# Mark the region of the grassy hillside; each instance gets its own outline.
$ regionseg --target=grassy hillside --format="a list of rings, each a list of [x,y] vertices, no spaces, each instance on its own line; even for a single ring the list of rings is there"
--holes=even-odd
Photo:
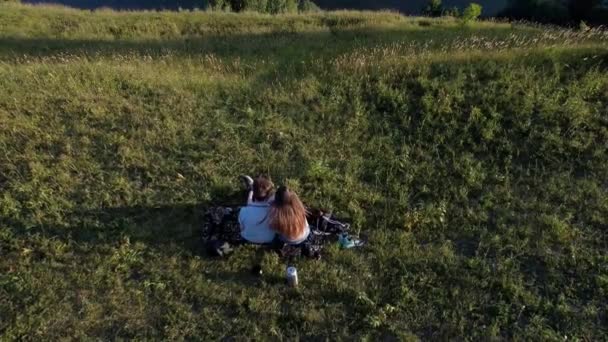
[[[222,338],[331,339],[567,339],[600,340],[607,338],[608,254],[608,32],[578,31],[484,22],[464,27],[453,21],[409,18],[389,13],[344,12],[274,17],[250,14],[81,12],[54,7],[35,8],[0,3],[0,334],[3,339],[218,339]],[[357,230],[370,236],[367,249],[342,251],[330,245],[321,261],[298,260],[301,287],[289,290],[282,281],[285,265],[277,256],[247,245],[225,260],[210,259],[201,253],[197,237],[201,211],[212,203],[233,201],[238,195],[237,175],[268,171],[277,183],[289,183],[310,205],[330,208],[353,221]],[[259,279],[249,275],[249,267],[260,261],[265,274]]]

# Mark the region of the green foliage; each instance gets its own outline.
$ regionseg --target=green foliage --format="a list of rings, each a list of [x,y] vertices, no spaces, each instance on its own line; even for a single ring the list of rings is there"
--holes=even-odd
[[[472,3],[463,10],[463,11],[460,18],[463,23],[469,23],[473,21],[477,20],[482,13],[482,6],[476,3]]]
[[[232,5],[231,0],[210,0],[210,8],[213,10],[219,11],[223,11],[232,10]]]
[[[264,13],[267,11],[268,5],[268,0],[231,0],[231,7],[232,11],[236,12],[249,11]]]
[[[210,7],[215,10],[229,10],[235,12],[252,11],[254,12],[276,14],[285,13],[294,13],[298,11],[298,5],[297,0],[213,0]],[[312,8],[312,4],[307,6]]]
[[[267,11],[268,13],[273,14],[289,13],[293,13],[297,12],[298,6],[297,0],[268,0]]]
[[[321,10],[313,1],[309,0],[300,0],[298,3],[298,11],[302,13],[317,12],[321,11]]]
[[[608,105],[607,36],[601,30],[582,31],[474,21],[466,28],[453,19],[409,18],[393,13],[327,12],[294,16],[195,12],[134,12],[90,11],[2,4],[0,14],[0,340],[363,340],[604,340],[608,282],[605,231],[608,221],[606,109]],[[301,285],[295,290],[284,285],[285,261],[257,246],[239,246],[229,259],[207,258],[200,245],[201,212],[212,203],[241,203],[238,174],[269,172],[277,184],[289,183],[309,205],[324,207],[353,222],[353,229],[367,235],[370,243],[361,250],[342,250],[330,243],[319,261],[296,259]],[[253,277],[249,271],[254,264],[262,266],[263,276]]]
[[[443,13],[444,16],[448,16],[452,17],[457,18],[461,16],[461,12],[459,8],[457,7],[453,7],[449,9],[446,9]]]
[[[285,12],[283,13],[297,13],[298,11],[298,0],[287,0],[286,3],[285,8]]]
[[[443,13],[443,7],[442,0],[428,0],[428,3],[423,12],[424,12],[425,15],[433,17],[438,17],[442,15]]]
[[[268,0],[249,0],[247,6],[246,5],[246,10],[255,11],[262,13],[264,13],[268,6]]]

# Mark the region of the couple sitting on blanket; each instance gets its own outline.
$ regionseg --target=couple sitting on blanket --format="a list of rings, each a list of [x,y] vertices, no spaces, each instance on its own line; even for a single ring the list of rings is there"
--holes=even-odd
[[[247,205],[240,210],[239,217],[242,238],[250,243],[259,244],[265,244],[273,242],[277,238],[288,245],[297,245],[306,241],[310,233],[310,229],[306,218],[307,212],[302,202],[296,194],[284,186],[279,187],[275,193],[273,183],[266,176],[259,176],[254,179],[248,176],[242,176],[248,188],[248,194]]]

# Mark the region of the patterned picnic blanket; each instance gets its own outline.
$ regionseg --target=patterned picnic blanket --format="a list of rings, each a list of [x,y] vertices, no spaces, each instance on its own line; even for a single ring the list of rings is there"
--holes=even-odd
[[[323,246],[329,242],[335,242],[341,234],[348,234],[350,230],[350,225],[338,220],[332,215],[316,209],[311,209],[307,218],[311,231],[307,240],[301,244],[296,246],[286,244],[276,240],[270,247],[278,251],[282,257],[289,257],[304,256],[314,258],[320,258]],[[217,206],[208,209],[203,218],[202,237],[204,243],[211,241],[222,241],[234,245],[246,243],[241,237],[240,232],[240,226],[238,220],[239,207],[231,207]]]

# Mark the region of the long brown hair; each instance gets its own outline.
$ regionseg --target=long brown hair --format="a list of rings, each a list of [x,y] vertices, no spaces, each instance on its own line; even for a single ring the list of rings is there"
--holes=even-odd
[[[306,218],[307,212],[302,202],[296,194],[284,186],[280,186],[276,192],[274,201],[271,206],[269,214],[269,223],[271,228],[283,236],[288,239],[296,239],[302,235],[306,225]]]

